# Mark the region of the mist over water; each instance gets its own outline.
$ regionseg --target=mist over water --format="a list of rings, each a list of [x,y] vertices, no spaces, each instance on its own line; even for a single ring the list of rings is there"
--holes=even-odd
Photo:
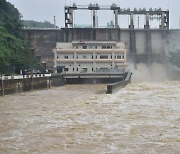
[[[133,72],[132,78],[132,82],[160,82],[169,80],[168,76],[167,75],[167,70],[164,65],[158,63],[154,63],[150,66],[149,67],[145,64],[141,63],[142,64],[137,64],[137,69],[135,69],[131,64],[130,67],[130,71]]]

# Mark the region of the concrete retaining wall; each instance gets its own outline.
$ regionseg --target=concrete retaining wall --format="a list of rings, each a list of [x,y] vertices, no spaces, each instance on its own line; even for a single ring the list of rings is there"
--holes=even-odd
[[[116,91],[120,88],[123,88],[124,87],[131,82],[131,77],[132,73],[130,72],[129,72],[126,77],[125,80],[110,84],[107,85],[107,92],[105,93],[110,94],[111,94]]]
[[[22,76],[4,76],[0,77],[0,96],[16,93],[28,91],[33,90],[35,90],[49,88],[51,87],[51,77],[49,73],[48,75],[44,75]]]
[[[62,42],[62,33],[61,29],[24,29],[24,35],[27,42],[28,42],[29,48],[31,48],[35,49],[35,55],[37,56],[41,56],[42,62],[43,62],[47,63],[47,67],[48,69],[52,69],[53,65],[53,54],[52,49],[56,47],[56,42]]]
[[[64,77],[60,74],[52,74],[51,78],[52,82],[52,86],[58,87],[59,86],[63,86],[65,83]]]

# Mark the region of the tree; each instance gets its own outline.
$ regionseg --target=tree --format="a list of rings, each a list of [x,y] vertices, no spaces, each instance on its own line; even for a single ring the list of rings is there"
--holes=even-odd
[[[29,67],[28,65],[30,64],[29,55],[28,49],[23,37],[22,28],[21,15],[17,9],[11,4],[5,0],[0,0],[0,67],[7,66],[14,66],[17,72],[15,73],[18,73],[20,69],[24,69]]]

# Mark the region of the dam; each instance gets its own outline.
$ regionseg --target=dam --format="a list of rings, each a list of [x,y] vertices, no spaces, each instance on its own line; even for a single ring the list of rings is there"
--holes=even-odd
[[[166,58],[165,54],[169,51],[169,47],[171,42],[170,38],[175,37],[176,40],[180,35],[180,30],[171,30],[151,29],[147,30],[143,29],[137,29],[129,30],[131,29],[109,28],[63,28],[61,29],[24,29],[25,38],[28,42],[30,49],[35,49],[35,53],[37,56],[41,56],[43,62],[47,63],[48,68],[51,69],[53,66],[53,56],[52,49],[56,47],[56,42],[71,42],[74,40],[91,40],[112,41],[110,40],[116,41],[125,42],[125,48],[127,49],[129,59],[131,56],[131,60],[136,63],[147,63],[148,56],[151,60],[160,63]],[[176,34],[176,36],[173,35]]]
[[[76,40],[91,41],[107,41],[124,42],[128,55],[127,60],[138,66],[133,73],[132,82],[124,88],[115,92],[111,95],[105,94],[106,84],[78,84],[49,88],[45,90],[34,91],[18,93],[6,96],[0,98],[0,153],[25,153],[29,154],[34,153],[60,153],[64,154],[105,153],[121,153],[125,154],[134,153],[153,153],[176,154],[180,153],[180,118],[179,114],[180,106],[180,81],[168,81],[158,65],[162,66],[166,62],[167,50],[175,48],[175,44],[179,43],[180,30],[170,30],[165,23],[164,28],[152,29],[146,26],[142,29],[131,26],[125,29],[119,28],[117,18],[114,27],[108,28],[98,28],[96,20],[96,13],[98,10],[93,11],[93,8],[100,9],[95,5],[90,5],[94,21],[91,28],[76,28],[72,22],[73,16],[69,16],[74,11],[66,12],[67,18],[65,27],[61,29],[56,28],[52,29],[24,29],[24,34],[29,44],[30,50],[37,56],[41,56],[41,61],[47,64],[47,69],[53,70],[53,54],[52,49],[56,48],[57,42],[62,42],[71,43]],[[154,65],[155,77],[159,77],[155,83],[154,76],[149,79],[149,71],[145,65]],[[17,90],[21,90],[26,83],[22,82],[17,84]],[[116,15],[122,12],[115,5],[114,7],[119,10],[113,10]],[[23,81],[28,81],[29,76],[21,76]],[[59,77],[56,73],[54,84],[58,83]],[[29,79],[35,81],[32,87],[37,87],[38,82],[32,78]],[[44,76],[42,76],[42,85],[40,80],[39,84],[44,87]],[[73,5],[73,10],[77,7]],[[86,5],[84,9],[88,9]],[[139,11],[144,12],[145,10]]]
[[[30,28],[24,28],[24,35],[29,45],[29,48],[35,51],[35,56],[41,56],[41,61],[47,64],[47,69],[53,69],[53,55],[52,51],[56,46],[56,42],[70,42],[82,40],[85,41],[111,41],[124,42],[127,52],[128,62],[133,63],[136,67],[136,64],[140,63],[144,63],[150,66],[153,62],[160,63],[166,63],[167,55],[172,45],[174,40],[177,40],[180,35],[180,29],[170,29],[169,10],[162,10],[161,8],[140,9],[135,8],[134,10],[124,9],[113,3],[111,6],[100,6],[97,4],[91,4],[83,6],[74,4],[71,6],[64,6],[65,14],[65,24],[63,28],[42,29]],[[75,15],[74,11],[82,10],[91,11],[92,15],[92,25],[88,26],[79,26],[74,22]],[[97,12],[100,10],[104,11],[108,10],[112,11],[113,15],[113,20],[112,24],[105,27],[98,27],[98,17]],[[128,16],[128,27],[124,28],[121,28],[121,21],[119,21],[119,16]],[[144,25],[140,27],[139,16],[144,16]],[[151,21],[157,22],[158,27],[152,28]],[[138,27],[134,26],[138,24]],[[139,20],[134,20],[137,18]]]

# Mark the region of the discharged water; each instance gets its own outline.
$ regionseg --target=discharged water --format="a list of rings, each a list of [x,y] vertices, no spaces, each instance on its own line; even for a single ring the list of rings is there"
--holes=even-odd
[[[67,85],[63,87],[54,88],[47,90],[37,91],[26,93],[22,93],[4,97],[0,97],[0,153],[6,153],[10,154],[19,153],[66,153],[78,154],[99,153],[146,153],[164,153],[171,154],[180,153],[180,82],[176,81],[166,81],[162,82],[151,82],[133,83],[111,95],[105,95],[106,85]]]

